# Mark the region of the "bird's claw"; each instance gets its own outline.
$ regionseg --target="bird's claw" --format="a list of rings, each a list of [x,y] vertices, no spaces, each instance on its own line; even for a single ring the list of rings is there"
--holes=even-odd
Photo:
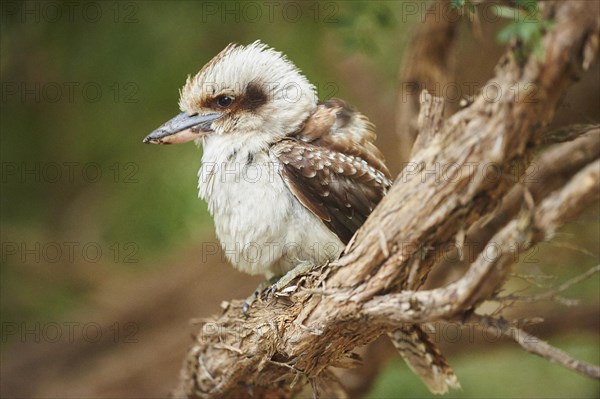
[[[260,299],[266,301],[270,295],[276,291],[277,279],[272,278],[268,280],[260,283],[250,296],[245,300],[242,306],[242,313],[246,318],[250,309],[256,300]]]
[[[272,284],[268,284],[269,282],[261,283],[253,293],[246,299],[242,305],[242,312],[245,317],[248,317],[248,313],[252,305],[259,299],[262,301],[267,301],[271,297],[277,296],[277,294],[280,289],[278,282]]]
[[[242,306],[242,311],[244,316],[248,316],[248,312],[253,303],[258,299],[266,302],[270,297],[285,296],[296,290],[299,287],[296,285],[286,288],[292,281],[302,274],[306,273],[314,268],[316,266],[309,262],[305,262],[298,265],[283,276],[279,277],[274,277],[260,284],[250,297],[247,298]]]
[[[261,299],[264,301],[267,301],[271,295],[275,296],[275,295],[278,290],[277,283],[274,283],[262,291],[261,295]]]
[[[264,283],[261,283],[253,292],[250,296],[245,299],[243,304],[242,305],[242,312],[245,317],[249,316],[248,315],[249,310],[253,303],[260,297],[263,287]]]
[[[245,317],[249,316],[248,315],[248,312],[250,308],[251,305],[247,300],[243,302],[242,308],[242,312]]]

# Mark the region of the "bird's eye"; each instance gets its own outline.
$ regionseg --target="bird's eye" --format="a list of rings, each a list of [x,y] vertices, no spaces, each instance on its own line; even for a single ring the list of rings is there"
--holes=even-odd
[[[234,98],[224,95],[217,97],[217,105],[222,108],[226,108],[230,106],[232,103]]]

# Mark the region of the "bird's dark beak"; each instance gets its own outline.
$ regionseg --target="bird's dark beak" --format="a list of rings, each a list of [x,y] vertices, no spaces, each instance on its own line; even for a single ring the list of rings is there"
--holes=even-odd
[[[143,143],[162,144],[175,144],[188,142],[204,136],[212,131],[211,126],[212,122],[223,115],[219,113],[215,113],[190,115],[184,112],[178,115],[155,130],[143,139]]]

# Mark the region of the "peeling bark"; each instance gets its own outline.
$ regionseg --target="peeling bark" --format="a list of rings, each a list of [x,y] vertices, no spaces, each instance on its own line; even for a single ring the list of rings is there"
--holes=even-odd
[[[329,367],[352,367],[358,360],[353,350],[408,323],[423,323],[436,320],[465,320],[482,300],[491,298],[504,281],[512,265],[515,246],[520,252],[549,236],[560,226],[598,198],[600,171],[597,128],[587,127],[588,133],[574,141],[561,144],[540,155],[540,187],[518,183],[520,174],[514,175],[514,169],[526,171],[537,149],[552,140],[545,130],[552,118],[560,98],[590,63],[590,57],[597,49],[599,26],[597,1],[543,2],[543,17],[553,17],[554,25],[543,37],[543,56],[519,60],[514,55],[515,44],[498,63],[496,75],[483,90],[501,90],[495,102],[479,94],[469,106],[443,121],[440,108],[424,95],[420,127],[423,131],[410,161],[397,178],[392,188],[353,239],[340,259],[309,272],[293,283],[294,288],[252,305],[248,318],[242,317],[242,300],[226,303],[220,316],[205,320],[185,360],[175,397],[204,398],[231,397],[292,397],[308,382],[319,390],[338,387]],[[494,242],[501,250],[493,262],[479,254],[461,279],[442,287],[418,292],[430,269],[440,263],[435,251],[449,244],[461,244],[465,234],[475,234],[481,226],[494,228],[481,234],[485,242]],[[589,145],[570,162],[557,163],[567,150],[581,145],[582,139]],[[560,176],[549,191],[544,181],[544,172]],[[497,223],[483,225],[484,220]]]

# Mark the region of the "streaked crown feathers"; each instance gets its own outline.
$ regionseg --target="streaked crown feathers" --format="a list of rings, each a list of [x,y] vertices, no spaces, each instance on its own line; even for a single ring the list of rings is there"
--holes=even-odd
[[[234,97],[242,95],[249,85],[257,85],[265,90],[270,102],[288,106],[292,103],[300,102],[303,107],[310,103],[316,105],[317,100],[315,88],[292,62],[283,54],[271,48],[259,41],[255,42],[246,46],[235,44],[230,44],[210,61],[193,77],[188,77],[185,85],[182,89],[179,103],[181,110],[190,113],[198,112],[206,98],[220,94],[230,95]]]

